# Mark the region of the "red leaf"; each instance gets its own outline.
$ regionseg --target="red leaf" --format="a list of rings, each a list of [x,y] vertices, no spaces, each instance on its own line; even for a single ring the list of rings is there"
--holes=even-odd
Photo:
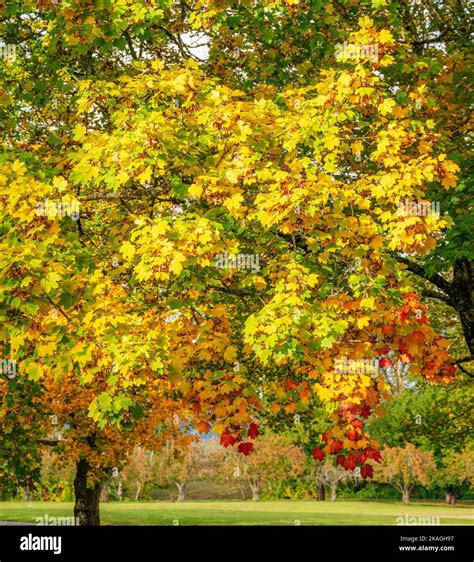
[[[254,444],[250,442],[245,442],[238,445],[238,452],[242,454],[247,456],[248,455],[254,450]]]
[[[371,465],[365,464],[364,464],[361,469],[361,474],[363,479],[371,478],[373,475],[373,468]]]
[[[326,443],[330,440],[331,436],[330,437],[330,432],[324,432],[322,435],[322,440]]]
[[[260,433],[259,430],[258,425],[254,423],[251,423],[248,430],[248,435],[251,439],[255,439],[259,434]]]
[[[374,461],[379,462],[381,459],[381,453],[377,450],[373,448],[366,448],[364,451],[365,455],[369,458],[373,459]]]
[[[410,353],[403,353],[399,355],[399,360],[403,363],[405,364],[411,362],[413,357],[412,356]]]
[[[384,325],[382,328],[382,334],[387,335],[393,334],[395,331],[395,327],[391,324],[387,324],[389,325]]]
[[[425,340],[425,336],[422,332],[418,331],[416,331],[411,334],[410,338],[412,341],[421,343],[422,342]]]
[[[220,444],[225,447],[232,446],[236,443],[236,438],[227,431],[221,434],[220,440]]]
[[[386,358],[381,359],[379,362],[379,366],[382,368],[386,368],[393,365],[393,364],[392,360],[386,357]]]
[[[362,408],[361,412],[361,416],[367,420],[371,413],[371,409],[370,406],[366,405]]]
[[[331,442],[330,447],[330,452],[334,454],[340,451],[343,447],[343,442],[340,440],[335,440]]]
[[[315,460],[322,461],[325,457],[325,453],[320,449],[316,447],[315,446],[312,453]]]
[[[347,470],[353,470],[355,469],[358,458],[358,456],[353,453],[351,453],[345,460],[343,464],[343,467]]]
[[[360,437],[359,432],[355,429],[351,429],[346,432],[346,436],[349,440],[353,441],[357,441],[359,438]]]
[[[336,465],[343,466],[344,466],[345,459],[344,455],[338,455],[336,459]]]
[[[364,425],[362,421],[358,419],[353,419],[351,423],[352,425],[355,429],[359,429],[363,428],[363,424]]]

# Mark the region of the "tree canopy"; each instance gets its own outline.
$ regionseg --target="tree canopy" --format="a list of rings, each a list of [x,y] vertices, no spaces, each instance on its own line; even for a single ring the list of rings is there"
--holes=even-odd
[[[17,4],[1,4],[0,36],[15,47],[15,56],[0,58],[0,110],[3,150],[0,156],[1,240],[0,269],[2,273],[0,342],[3,358],[17,362],[19,377],[41,385],[42,420],[33,415],[22,425],[50,435],[52,415],[63,433],[57,444],[82,466],[83,482],[98,480],[123,461],[130,446],[163,440],[184,426],[219,433],[223,446],[234,446],[244,455],[251,453],[269,402],[289,416],[322,403],[333,426],[316,443],[315,459],[336,453],[347,468],[361,467],[365,478],[372,473],[366,458],[378,459],[377,444],[368,435],[364,424],[390,394],[387,376],[399,362],[431,383],[452,383],[456,360],[463,369],[472,356],[472,276],[469,228],[466,135],[467,21],[463,6],[432,1],[415,8],[407,2],[306,2],[294,0],[175,2],[170,0],[95,2],[32,0]],[[426,298],[442,300],[457,312],[465,340],[461,355],[453,354],[431,319]],[[0,381],[2,394],[12,396],[2,407],[0,421],[18,414],[18,388],[5,375]],[[412,211],[432,202],[440,203],[441,213],[418,213]],[[339,368],[345,357],[369,368]]]

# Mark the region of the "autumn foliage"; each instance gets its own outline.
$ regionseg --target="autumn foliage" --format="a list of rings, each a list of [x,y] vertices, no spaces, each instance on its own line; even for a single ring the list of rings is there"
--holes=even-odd
[[[0,160],[0,269],[2,273],[0,347],[3,355],[17,362],[18,376],[42,386],[30,399],[42,416],[30,412],[22,423],[75,462],[85,462],[88,482],[99,485],[135,446],[161,448],[168,439],[185,439],[190,432],[219,434],[221,445],[250,458],[258,453],[260,427],[268,412],[291,416],[322,403],[333,426],[314,440],[313,458],[320,462],[330,455],[348,472],[360,468],[363,479],[370,478],[380,458],[379,446],[365,431],[368,417],[383,414],[382,402],[391,398],[386,376],[398,361],[434,384],[451,382],[455,371],[447,340],[431,325],[429,312],[396,256],[423,258],[436,249],[450,223],[449,216],[405,216],[398,211],[403,200],[429,201],[432,188],[446,194],[456,186],[460,167],[446,153],[426,85],[414,79],[393,87],[392,76],[412,55],[391,26],[361,7],[359,17],[347,19],[331,1],[321,11],[326,35],[339,28],[348,42],[373,45],[379,56],[374,60],[337,60],[332,53],[319,66],[304,51],[304,40],[281,54],[281,77],[275,78],[275,51],[257,48],[260,26],[242,22],[241,34],[248,35],[251,48],[235,34],[226,9],[240,11],[231,2],[197,2],[181,10],[172,2],[106,2],[92,14],[80,3],[28,2],[20,34],[33,37],[31,47],[13,61],[2,61],[0,107],[4,147]],[[255,22],[265,12],[284,25],[306,18],[306,3],[295,1],[255,2]],[[181,37],[194,32],[204,33],[210,43],[207,58],[193,57]],[[374,372],[342,372],[335,367],[342,357],[378,362]],[[217,266],[223,255],[259,256],[254,268]],[[0,409],[1,424],[21,414],[13,398]],[[0,390],[6,395],[18,391],[2,377]],[[235,69],[230,63],[234,47],[243,50]],[[45,201],[61,212],[45,214]],[[79,207],[78,218],[63,210]],[[287,59],[297,52],[302,64]],[[21,7],[8,9],[20,19]]]

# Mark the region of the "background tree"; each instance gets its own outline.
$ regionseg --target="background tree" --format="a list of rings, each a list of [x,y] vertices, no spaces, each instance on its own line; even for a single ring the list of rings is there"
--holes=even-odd
[[[444,483],[446,487],[446,503],[453,504],[456,502],[457,490],[460,485],[466,483],[472,488],[474,485],[474,451],[471,449],[466,449],[457,453],[453,451],[447,454],[444,463],[444,469],[440,471],[441,479]]]
[[[199,477],[200,466],[199,451],[197,444],[191,442],[186,446],[173,441],[168,441],[166,445],[154,459],[153,464],[153,469],[156,482],[161,485],[171,485],[176,486],[178,492],[177,499],[178,503],[186,500],[186,490],[190,480],[195,477]]]
[[[403,447],[410,442],[418,448],[432,453],[438,467],[443,472],[446,462],[454,454],[459,454],[472,443],[471,426],[471,406],[474,390],[470,378],[466,376],[459,376],[453,385],[434,387],[417,378],[407,377],[401,393],[385,405],[386,413],[382,418],[370,420],[369,433],[380,442],[390,447]],[[439,484],[446,483],[446,498],[448,503],[452,502],[453,492],[452,488],[444,479],[439,479]]]
[[[135,501],[139,500],[141,495],[144,491],[147,484],[153,481],[153,474],[154,452],[145,450],[143,447],[136,447],[129,457],[127,463],[121,471],[120,474],[124,481],[124,482]]]
[[[305,457],[303,451],[294,445],[288,437],[269,433],[259,438],[251,455],[243,457],[231,449],[227,453],[223,468],[223,474],[229,480],[239,479],[245,489],[250,490],[253,501],[258,501],[265,488],[276,482],[290,478],[293,479],[301,477],[304,471],[305,463]]]
[[[310,471],[310,478],[316,485],[319,491],[320,486],[324,486],[329,488],[331,501],[336,501],[337,497],[337,490],[340,485],[350,482],[357,482],[358,478],[354,472],[345,470],[344,468],[336,464],[333,459],[328,458],[322,463],[312,464]],[[318,499],[326,499],[321,497],[318,493]]]
[[[408,444],[403,447],[384,448],[382,456],[382,464],[376,466],[374,476],[377,481],[390,484],[401,492],[403,504],[408,504],[410,500],[410,494],[416,485],[428,485],[436,470],[436,466],[432,454],[428,452],[419,450],[413,444]]]

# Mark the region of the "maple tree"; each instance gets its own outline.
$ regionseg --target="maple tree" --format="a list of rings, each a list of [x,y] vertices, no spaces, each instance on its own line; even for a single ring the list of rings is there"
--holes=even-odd
[[[0,337],[2,356],[17,361],[19,376],[42,384],[43,393],[31,399],[42,406],[43,419],[23,421],[23,426],[50,434],[52,415],[65,437],[54,445],[77,462],[76,511],[82,523],[97,524],[100,484],[135,445],[160,447],[175,430],[174,416],[193,424],[202,433],[217,431],[222,444],[248,456],[256,446],[264,400],[271,395],[273,411],[292,415],[319,400],[332,418],[332,427],[314,445],[315,459],[332,453],[347,471],[360,467],[363,478],[371,476],[371,460],[381,458],[364,425],[390,392],[383,374],[400,361],[431,382],[451,382],[455,371],[446,340],[431,326],[427,308],[400,263],[445,289],[460,316],[468,348],[472,350],[472,319],[469,315],[469,262],[464,245],[455,245],[469,222],[462,210],[467,184],[457,183],[464,152],[457,159],[445,115],[455,113],[462,120],[462,92],[446,87],[462,69],[462,49],[435,52],[448,69],[435,81],[435,70],[406,39],[417,34],[398,22],[388,2],[357,10],[350,2],[307,5],[297,1],[217,2],[127,1],[90,3],[37,1],[2,7],[1,33],[19,48],[15,60],[0,60],[0,105],[4,150],[0,162],[2,307]],[[459,204],[449,216],[400,216],[396,208],[404,200],[426,201],[435,194],[446,201],[455,188]],[[377,60],[334,60],[334,43],[343,40],[377,47]],[[338,372],[335,362],[344,357],[377,361],[380,372]],[[221,255],[252,255],[255,268],[215,266]],[[200,58],[190,46],[189,34],[201,35],[209,54]],[[452,282],[434,272],[435,255],[454,272]],[[2,406],[0,421],[19,415],[18,408]],[[426,90],[426,80],[437,82],[432,101]],[[51,200],[55,215],[37,212]],[[412,69],[423,69],[415,81],[406,77]],[[64,211],[80,208],[77,218]]]

